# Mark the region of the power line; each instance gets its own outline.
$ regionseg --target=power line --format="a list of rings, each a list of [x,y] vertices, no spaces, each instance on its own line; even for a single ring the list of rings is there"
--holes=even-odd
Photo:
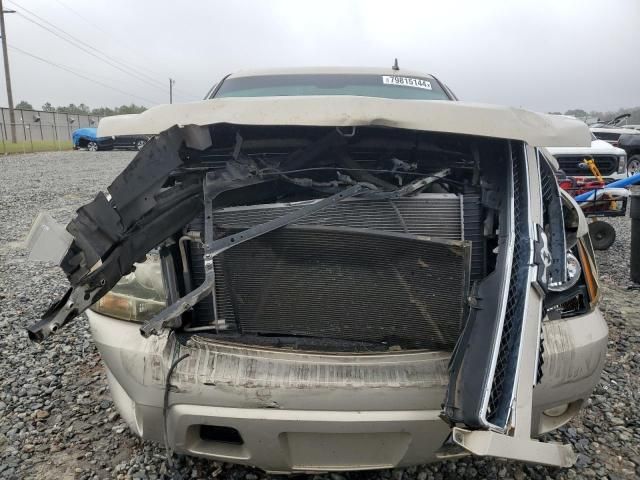
[[[20,12],[17,12],[20,17],[40,27],[66,42],[99,60],[116,69],[137,79],[166,93],[166,89],[162,86],[152,83],[134,72],[126,70],[127,67],[123,68],[112,61],[107,59],[113,58],[88,45],[86,47],[80,40],[58,27],[43,19],[42,20],[62,32],[73,40],[66,38],[54,30],[26,16]],[[93,48],[94,50],[102,55],[101,57],[87,48]],[[42,18],[34,14],[31,14],[38,18]]]
[[[14,46],[9,45],[9,48],[24,55],[28,56],[50,65],[68,72],[74,75],[102,86],[109,89],[116,91],[125,95],[137,98],[153,104],[159,103],[156,101],[122,90],[90,77],[89,77],[82,73],[80,73],[74,68],[59,64],[46,59],[26,51]]]
[[[161,85],[164,83],[148,75],[131,62],[125,60],[121,58],[117,59],[107,55],[78,38],[73,36],[61,28],[54,25],[43,18],[38,16],[28,9],[21,7],[21,8],[37,18],[38,18],[60,31],[61,31],[83,45],[96,51],[106,56],[115,62],[119,63],[125,67],[130,69]],[[131,50],[131,46],[117,38],[111,33],[107,31],[97,24],[93,22],[73,8],[60,0],[56,0],[56,2],[71,12],[90,27],[98,30],[115,41],[117,43]],[[181,89],[173,87],[173,90],[180,93],[185,96],[199,100],[201,95],[194,95]],[[159,76],[164,75],[150,69],[146,69]],[[6,0],[13,3],[13,0]]]
[[[68,32],[23,6],[18,4],[13,0],[5,0],[15,5],[25,12],[41,21],[70,38],[73,42],[77,43],[76,47],[81,49],[87,53],[85,48],[92,50],[98,54],[110,60],[110,62],[106,62],[103,57],[97,57],[121,71],[123,69],[111,64],[112,63],[119,64],[126,69],[131,70],[131,72],[124,72],[146,83],[155,82],[155,87],[161,89],[166,92],[163,82],[156,79],[148,75],[130,62],[109,55],[99,49],[76,37]],[[89,21],[82,15],[75,10],[64,3],[60,0],[55,0],[61,5],[71,11],[91,27],[96,28],[103,32],[108,36],[114,37],[100,27]],[[199,99],[200,97],[175,88],[173,89],[188,97]],[[45,26],[39,24],[32,19],[29,19],[22,14],[19,15],[44,29]],[[51,30],[45,28],[48,31],[61,38],[57,33],[51,32]],[[62,39],[68,42],[68,39]],[[117,43],[124,44],[121,41]]]
[[[18,12],[19,15],[26,20],[48,31],[54,35],[88,54],[97,59],[120,71],[133,77],[145,83],[150,86],[157,88],[166,92],[164,88],[159,86],[144,79],[128,71],[108,60],[73,42],[59,34],[53,30],[25,16]]]
[[[122,61],[114,58],[94,47],[79,39],[65,30],[59,27],[21,5],[16,4],[13,0],[6,0],[22,10],[18,12],[20,16],[48,31],[88,53],[87,49],[92,50],[97,53],[108,59],[113,63],[122,63]],[[154,82],[157,88],[163,88],[163,83],[145,74],[123,64],[122,66],[132,71],[128,73],[120,67],[113,66],[147,83]],[[25,12],[41,21],[58,31],[56,32],[32,19],[25,16],[22,12]],[[59,32],[70,38],[63,38],[58,32]],[[94,56],[96,54],[89,53]]]
[[[68,5],[60,0],[54,0],[63,7],[71,12],[75,15],[85,23],[92,28],[97,29],[105,35],[113,39],[118,43],[131,51],[131,46],[124,43],[124,42],[114,37],[114,35],[104,29],[98,24],[93,22],[73,8]],[[164,76],[164,74],[148,69],[153,73],[159,76]],[[125,64],[131,65],[131,62],[120,59],[121,62]]]

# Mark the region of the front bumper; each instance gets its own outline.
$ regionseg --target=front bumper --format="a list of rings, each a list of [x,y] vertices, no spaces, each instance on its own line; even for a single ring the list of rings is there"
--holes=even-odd
[[[447,365],[450,355],[446,352],[427,352],[357,355],[306,353],[248,347],[194,339],[186,345],[179,345],[166,336],[145,338],[139,336],[138,325],[110,318],[88,311],[92,332],[106,366],[113,398],[121,414],[135,433],[146,439],[164,442],[163,398],[166,373],[173,360],[186,353],[191,355],[177,366],[170,382],[176,388],[170,393],[166,419],[167,442],[177,452],[237,463],[254,465],[269,471],[279,472],[377,469],[431,462],[451,430],[439,417],[448,379]],[[545,352],[542,383],[534,387],[534,434],[556,428],[570,419],[598,382],[606,351],[607,327],[599,311],[590,314],[544,324]],[[232,428],[240,434],[241,443],[203,435],[203,425]],[[556,417],[545,416],[544,410],[564,404],[570,405],[565,413]]]

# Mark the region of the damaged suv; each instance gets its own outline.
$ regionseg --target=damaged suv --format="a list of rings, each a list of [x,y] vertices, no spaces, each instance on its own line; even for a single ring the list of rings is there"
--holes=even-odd
[[[582,122],[515,109],[458,102],[448,88],[431,75],[388,69],[317,69],[238,73],[225,78],[203,102],[158,106],[138,115],[102,119],[99,135],[155,134],[107,190],[81,209],[65,229],[50,227],[32,242],[58,259],[72,287],[29,331],[30,338],[41,341],[86,310],[92,333],[107,369],[112,397],[134,433],[181,453],[252,465],[273,472],[360,470],[404,466],[472,454],[568,467],[576,459],[571,446],[538,441],[536,437],[571,420],[598,382],[605,356],[608,329],[598,308],[599,291],[596,266],[585,220],[575,202],[557,187],[553,157],[541,146],[590,146],[590,132]]]

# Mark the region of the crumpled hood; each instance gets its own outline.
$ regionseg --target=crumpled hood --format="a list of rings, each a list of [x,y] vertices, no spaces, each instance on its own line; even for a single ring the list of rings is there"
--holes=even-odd
[[[101,119],[98,130],[99,136],[150,134],[157,134],[175,125],[208,125],[222,123],[251,125],[342,126],[377,126],[439,132],[445,132],[520,140],[534,146],[561,147],[591,146],[591,135],[587,126],[581,121],[564,117],[536,113],[520,109],[493,105],[448,101],[414,100],[400,100],[353,96],[316,96],[290,97],[225,98],[178,104],[156,106],[140,114],[115,116]]]

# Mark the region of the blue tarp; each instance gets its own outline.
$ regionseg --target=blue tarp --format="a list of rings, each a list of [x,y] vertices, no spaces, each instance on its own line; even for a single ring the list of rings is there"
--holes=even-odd
[[[78,146],[78,143],[81,138],[85,138],[90,141],[98,141],[97,132],[97,128],[93,127],[88,127],[86,128],[82,128],[75,130],[72,134],[72,140],[74,146]]]

